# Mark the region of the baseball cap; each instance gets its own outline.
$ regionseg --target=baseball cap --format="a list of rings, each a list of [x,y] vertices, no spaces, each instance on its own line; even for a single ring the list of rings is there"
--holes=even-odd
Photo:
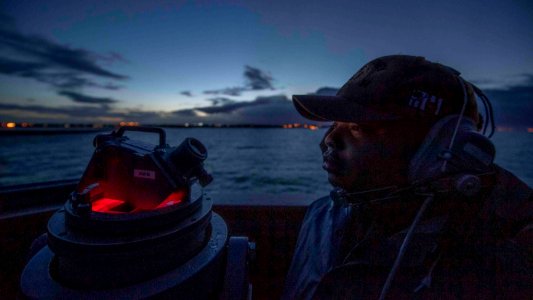
[[[360,122],[371,121],[410,119],[428,121],[432,124],[444,116],[461,113],[464,102],[464,91],[466,87],[467,99],[464,115],[471,118],[477,123],[479,119],[475,95],[472,86],[459,77],[460,73],[453,69],[438,63],[431,62],[420,56],[398,55],[391,55],[374,59],[365,65],[344,84],[335,96],[313,95],[293,95],[293,102],[298,112],[303,116],[311,120],[320,121]]]

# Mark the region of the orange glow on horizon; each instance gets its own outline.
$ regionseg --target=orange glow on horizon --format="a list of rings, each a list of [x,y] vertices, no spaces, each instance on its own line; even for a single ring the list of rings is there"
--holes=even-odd
[[[529,127],[528,129],[527,127],[527,132],[529,133],[533,133],[533,127]]]
[[[6,127],[9,128],[14,128],[16,127],[16,123],[12,122],[8,122],[7,124],[6,122]]]

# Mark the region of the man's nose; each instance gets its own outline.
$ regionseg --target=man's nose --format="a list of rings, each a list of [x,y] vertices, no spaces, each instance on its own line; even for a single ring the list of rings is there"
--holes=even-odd
[[[338,132],[338,128],[332,128],[332,129],[328,131],[325,135],[321,144],[322,151],[325,152],[326,150],[337,149],[339,148]]]

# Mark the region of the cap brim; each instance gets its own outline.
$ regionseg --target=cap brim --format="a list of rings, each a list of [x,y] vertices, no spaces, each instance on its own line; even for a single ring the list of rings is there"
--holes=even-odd
[[[395,120],[400,118],[396,115],[377,111],[373,109],[353,101],[351,101],[339,96],[304,95],[293,95],[292,100],[297,111],[305,118],[316,121],[328,121],[351,122],[377,121],[384,120]]]

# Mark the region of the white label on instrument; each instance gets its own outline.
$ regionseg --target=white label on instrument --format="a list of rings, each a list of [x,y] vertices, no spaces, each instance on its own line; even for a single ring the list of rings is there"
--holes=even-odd
[[[156,175],[155,171],[146,170],[134,169],[134,177],[155,180]]]

